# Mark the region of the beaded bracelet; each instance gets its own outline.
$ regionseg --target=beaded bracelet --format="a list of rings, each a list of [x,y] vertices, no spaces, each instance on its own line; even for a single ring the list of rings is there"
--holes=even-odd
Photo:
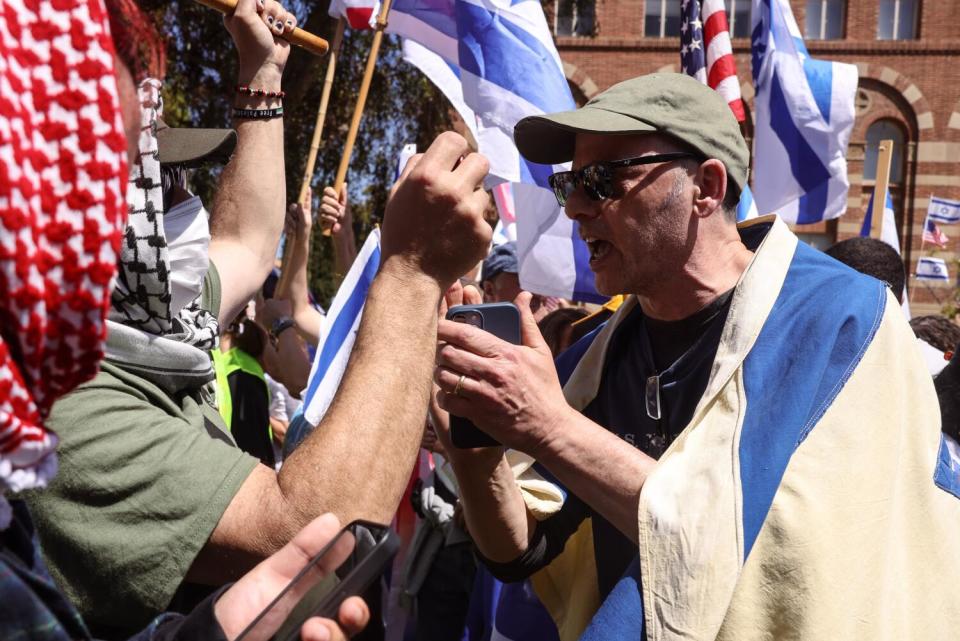
[[[283,116],[283,107],[277,107],[279,108],[267,109],[247,109],[235,108],[233,111],[233,117],[241,119],[270,119]]]
[[[237,85],[236,90],[238,93],[249,96],[273,98],[277,98],[281,99],[285,97],[285,91],[268,91],[261,89],[254,89],[249,86]]]

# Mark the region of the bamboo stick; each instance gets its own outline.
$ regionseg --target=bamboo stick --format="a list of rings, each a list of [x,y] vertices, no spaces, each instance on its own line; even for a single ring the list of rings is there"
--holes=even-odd
[[[380,12],[377,18],[376,29],[366,65],[365,70],[343,152],[333,186],[336,192],[340,193],[346,180],[346,176],[359,127],[373,75],[378,54],[382,39],[391,2],[387,0],[383,0]],[[327,237],[332,232],[326,228],[323,233]]]
[[[300,47],[313,54],[321,56],[326,54],[329,46],[327,41],[313,34],[298,28],[294,28],[292,32],[284,34],[280,36],[291,44]],[[224,14],[232,14],[235,9],[237,4],[237,0],[195,0],[200,4]]]
[[[335,73],[339,50],[345,30],[346,21],[342,16],[338,22],[334,36],[324,80],[323,88],[308,156],[305,167],[300,192],[297,200],[298,204],[303,201],[312,180],[328,107]]]
[[[320,146],[335,73],[338,56],[346,25],[346,21],[342,16],[338,21],[331,48],[324,80],[322,92],[309,151],[303,174],[301,187],[296,202],[303,203],[306,199],[314,173],[316,160]],[[280,279],[278,285],[278,291],[286,291],[290,276],[288,266],[292,256],[292,239],[287,238],[284,247],[281,263]]]

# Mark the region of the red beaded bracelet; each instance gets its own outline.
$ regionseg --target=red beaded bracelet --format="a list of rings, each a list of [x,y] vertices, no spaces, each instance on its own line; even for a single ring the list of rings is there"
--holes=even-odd
[[[281,99],[285,97],[285,92],[281,90],[276,92],[263,90],[264,89],[255,89],[248,86],[241,85],[237,85],[235,90],[239,93],[244,95],[260,97],[277,98]]]

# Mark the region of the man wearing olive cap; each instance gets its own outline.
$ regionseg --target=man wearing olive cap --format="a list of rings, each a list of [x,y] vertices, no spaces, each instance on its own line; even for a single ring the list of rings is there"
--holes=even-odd
[[[553,174],[550,184],[589,247],[598,292],[630,295],[611,319],[559,357],[556,369],[521,297],[524,345],[512,346],[462,324],[441,323],[437,373],[440,404],[451,413],[466,416],[509,449],[448,450],[460,484],[467,524],[489,568],[504,581],[530,578],[564,641],[576,639],[943,638],[957,627],[960,601],[942,578],[959,575],[960,557],[952,540],[960,526],[960,476],[942,456],[936,398],[895,299],[881,282],[849,269],[807,246],[772,215],[737,226],[735,208],[748,176],[749,154],[734,117],[718,94],[686,75],[653,74],[617,84],[576,111],[525,118],[514,129],[520,153],[533,162],[557,164],[572,160],[572,170]]]

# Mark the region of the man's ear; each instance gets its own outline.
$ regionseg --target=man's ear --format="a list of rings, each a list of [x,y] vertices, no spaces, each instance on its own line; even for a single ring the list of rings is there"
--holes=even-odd
[[[726,169],[722,162],[716,159],[705,160],[699,167],[695,179],[696,190],[694,197],[695,213],[702,218],[706,218],[718,210],[722,211],[722,204],[727,188],[727,176]]]

